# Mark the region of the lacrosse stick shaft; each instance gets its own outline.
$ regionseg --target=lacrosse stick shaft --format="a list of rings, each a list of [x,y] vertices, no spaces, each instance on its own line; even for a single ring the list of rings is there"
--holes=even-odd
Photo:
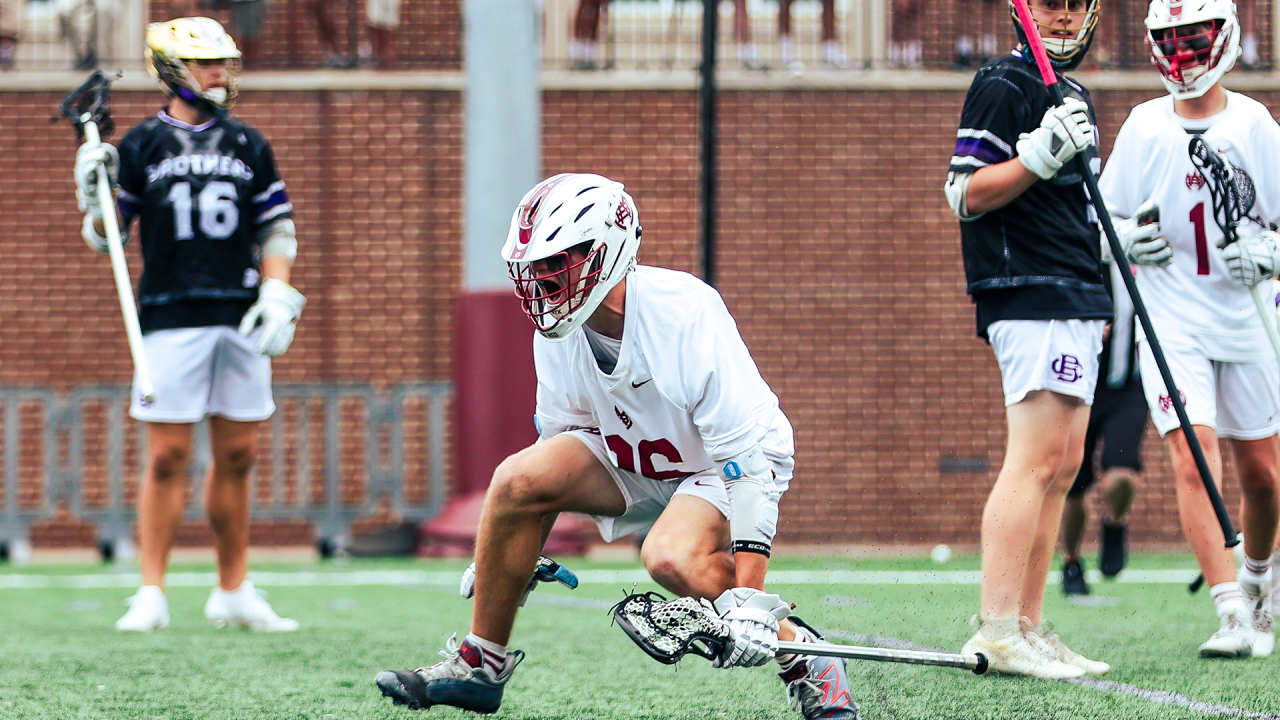
[[[1272,283],[1265,282],[1250,289],[1253,300],[1268,338],[1278,359],[1280,359],[1280,332],[1276,325],[1276,308],[1273,297],[1269,296],[1273,289]]]
[[[125,258],[118,220],[114,205],[110,185],[105,167],[99,162],[97,173],[98,196],[104,205],[103,223],[107,239],[107,246],[114,279],[124,321],[129,349],[138,376],[139,390],[145,403],[152,403],[155,398],[146,357],[144,352],[138,314]],[[83,118],[82,126],[86,142],[96,144],[101,142],[97,124],[91,119]]]
[[[1104,231],[1127,291],[1133,302],[1136,314],[1142,327],[1182,430],[1223,533],[1226,547],[1234,547],[1239,541],[1225,505],[1209,468],[1201,445],[1196,435],[1157,338],[1148,313],[1138,291],[1134,277],[1128,263],[1122,260],[1126,256],[1119,241],[1092,170],[1092,162],[1096,156],[1096,149],[1088,147],[1080,154],[1083,176],[1087,191]],[[1059,81],[1051,64],[1026,0],[1013,0],[1029,46],[1041,75],[1055,102],[1059,105],[1064,104],[1064,95]]]
[[[788,641],[778,641],[778,653],[789,654],[813,655],[851,659],[959,668],[967,669],[977,674],[984,674],[988,666],[987,659],[981,655],[964,655],[956,653],[904,650],[834,644],[822,642],[818,643],[807,643]]]

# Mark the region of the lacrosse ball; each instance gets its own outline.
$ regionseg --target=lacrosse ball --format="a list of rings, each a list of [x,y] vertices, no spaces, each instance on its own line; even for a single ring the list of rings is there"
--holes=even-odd
[[[952,553],[951,549],[946,544],[940,544],[933,547],[930,554],[932,561],[937,564],[945,564],[951,559]]]

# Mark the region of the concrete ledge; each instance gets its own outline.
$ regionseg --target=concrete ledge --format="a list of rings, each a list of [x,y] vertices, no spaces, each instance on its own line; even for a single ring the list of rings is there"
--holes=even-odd
[[[872,70],[765,72],[728,69],[719,72],[720,88],[726,91],[929,91],[965,92],[972,81],[973,73]],[[241,92],[274,91],[463,91],[466,77],[462,72],[397,72],[310,70],[282,72],[248,72],[241,78]],[[540,74],[543,91],[696,91],[699,77],[693,70],[629,70],[586,72],[547,70]],[[79,86],[88,75],[79,71],[17,71],[0,74],[0,93],[29,92],[67,92]],[[1092,91],[1120,91],[1131,90],[1161,92],[1163,88],[1155,71],[1081,73],[1076,76]],[[1280,73],[1249,73],[1237,71],[1226,78],[1228,88],[1245,92],[1280,91]],[[117,92],[155,92],[155,82],[142,71],[129,71],[113,85]]]

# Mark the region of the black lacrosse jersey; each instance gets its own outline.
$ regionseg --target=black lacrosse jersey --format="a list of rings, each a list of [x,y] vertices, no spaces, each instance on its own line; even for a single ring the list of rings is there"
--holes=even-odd
[[[1006,206],[961,223],[962,247],[968,291],[977,307],[977,334],[985,339],[988,325],[1002,319],[1110,319],[1113,310],[1101,272],[1098,226],[1083,180],[1083,158],[1077,155],[1050,181],[1039,181]],[[1018,135],[1034,130],[1054,103],[1035,66],[1016,52],[989,61],[977,74],[966,97],[950,172],[968,173],[1015,158]],[[1087,90],[1068,78],[1069,94],[1089,104],[1091,120],[1095,117]]]
[[[166,329],[220,325],[236,326],[258,296],[258,229],[265,223],[292,217],[292,206],[278,173],[270,145],[262,135],[241,121],[224,116],[195,127],[174,119],[162,110],[157,117],[143,121],[128,132],[119,145],[120,163],[118,203],[126,229],[134,216],[139,218],[143,271],[138,290],[142,332]]]

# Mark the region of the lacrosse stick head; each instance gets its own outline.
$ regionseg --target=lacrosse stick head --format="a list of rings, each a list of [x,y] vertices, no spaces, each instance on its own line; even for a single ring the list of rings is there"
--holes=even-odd
[[[1246,172],[1230,163],[1220,154],[1211,148],[1202,136],[1196,135],[1189,142],[1189,154],[1193,163],[1205,178],[1211,195],[1215,221],[1224,234],[1224,245],[1238,240],[1238,227],[1245,219],[1251,219],[1249,214],[1256,202],[1256,190],[1252,180]]]
[[[670,600],[656,592],[629,594],[612,609],[613,618],[628,636],[650,656],[664,664],[675,664],[687,654],[694,654],[712,660],[721,656],[730,641],[728,626],[711,608],[692,598],[683,597]]]
[[[109,76],[96,69],[81,86],[64,97],[59,107],[59,115],[54,117],[54,121],[66,116],[70,119],[75,129],[78,142],[84,142],[84,126],[86,122],[94,122],[97,126],[100,137],[105,140],[114,132],[115,124],[111,116],[110,103],[111,83],[121,75],[117,74]]]

